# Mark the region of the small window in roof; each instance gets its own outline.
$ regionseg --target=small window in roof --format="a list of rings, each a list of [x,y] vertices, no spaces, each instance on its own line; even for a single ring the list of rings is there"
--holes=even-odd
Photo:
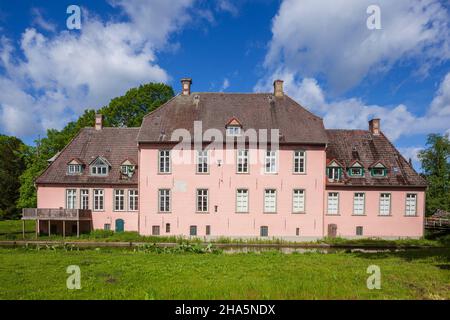
[[[78,164],[69,164],[67,173],[70,175],[74,175],[79,174],[82,172],[82,165]]]
[[[229,120],[225,127],[226,127],[226,135],[229,136],[241,136],[242,126],[239,120],[233,117],[233,118]]]
[[[91,175],[100,176],[107,176],[109,172],[109,163],[104,158],[100,157],[99,157],[91,164],[90,169]]]
[[[228,126],[226,129],[226,135],[229,136],[240,136],[241,134],[241,129],[243,129],[239,126]]]
[[[352,177],[363,177],[364,175],[364,168],[360,162],[356,161],[357,162],[354,162],[348,170],[348,175]]]
[[[377,163],[371,167],[371,175],[374,177],[383,177],[387,176],[387,168],[380,162]]]
[[[83,166],[82,168],[82,163],[80,160],[76,159],[73,159],[67,163],[67,174],[70,175],[74,175],[81,174],[82,172]]]
[[[327,173],[328,181],[332,182],[336,182],[341,180],[342,174],[342,167],[337,161],[333,160],[327,166]]]

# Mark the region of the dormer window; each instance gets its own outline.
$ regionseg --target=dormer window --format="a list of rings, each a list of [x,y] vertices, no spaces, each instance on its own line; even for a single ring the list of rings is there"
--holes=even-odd
[[[68,167],[68,173],[69,175],[73,175],[80,174],[82,171],[82,165],[78,164],[69,164]]]
[[[328,181],[332,182],[336,182],[340,180],[341,180],[342,174],[342,166],[336,161],[334,160],[330,162],[327,167],[327,173]]]
[[[136,166],[135,166],[134,162],[128,159],[121,163],[120,170],[120,171],[123,177],[124,176],[130,178],[132,177],[135,171]]]
[[[241,134],[241,130],[242,128],[238,126],[230,126],[226,128],[226,132],[227,136],[240,136]]]
[[[121,168],[121,173],[124,175],[132,175],[134,172],[134,166],[130,165],[122,165]]]
[[[348,170],[348,175],[351,177],[363,177],[364,175],[364,168],[360,162],[356,161],[350,166],[350,167]]]
[[[82,173],[83,168],[83,164],[81,160],[77,159],[73,159],[67,163],[67,174],[70,175],[78,175]]]
[[[229,136],[235,137],[236,136],[240,136],[242,133],[242,126],[238,119],[237,119],[233,117],[233,118],[229,120],[227,124],[225,125],[226,131],[226,135]]]
[[[372,176],[375,177],[386,177],[387,175],[387,168],[380,162],[378,162],[371,166],[370,171]]]
[[[98,176],[107,176],[109,172],[110,165],[108,161],[105,158],[99,157],[91,163],[90,168],[91,175]]]

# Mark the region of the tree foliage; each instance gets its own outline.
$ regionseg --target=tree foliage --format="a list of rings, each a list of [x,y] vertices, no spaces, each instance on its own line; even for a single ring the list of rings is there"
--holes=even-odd
[[[36,141],[36,147],[28,147],[24,157],[26,164],[26,169],[20,177],[20,196],[17,202],[17,208],[36,207],[36,189],[34,183],[35,179],[45,170],[48,165],[48,159],[52,158],[55,154],[63,149],[77,134],[83,127],[92,127],[94,124],[96,112],[103,114],[104,118],[104,125],[114,127],[135,127],[140,126],[144,116],[158,107],[174,96],[173,89],[169,86],[159,83],[150,83],[128,90],[125,95],[112,99],[108,105],[103,107],[97,111],[93,109],[88,109],[75,121],[69,123],[61,130],[49,129],[45,138]]]
[[[19,197],[19,191],[20,183],[19,178],[25,168],[25,161],[23,155],[26,151],[26,147],[19,138],[0,135],[0,219],[15,218],[19,213],[15,205],[17,200]]]
[[[429,215],[434,213],[438,209],[450,211],[450,141],[448,135],[430,134],[427,139],[427,148],[419,153],[418,157],[421,161],[424,174],[429,184],[427,189],[426,200],[427,214]]]

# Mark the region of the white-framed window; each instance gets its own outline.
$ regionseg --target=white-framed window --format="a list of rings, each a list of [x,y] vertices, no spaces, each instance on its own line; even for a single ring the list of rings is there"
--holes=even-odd
[[[327,214],[331,215],[335,215],[339,214],[339,193],[337,192],[330,192],[328,193],[327,206]]]
[[[240,126],[228,126],[226,129],[226,135],[229,136],[240,136],[242,131]]]
[[[76,209],[76,189],[67,189],[66,192],[66,201],[67,209]]]
[[[391,212],[391,194],[389,193],[382,193],[380,194],[379,211],[379,215],[384,216],[389,216]]]
[[[277,152],[274,150],[268,150],[266,151],[265,160],[265,173],[277,173]]]
[[[241,213],[247,213],[249,208],[249,193],[248,189],[237,189],[236,194],[236,212]]]
[[[208,189],[197,189],[196,194],[197,203],[196,204],[196,211],[199,212],[208,212]]]
[[[104,190],[102,189],[94,189],[93,192],[93,210],[96,211],[103,211],[104,209]]]
[[[95,161],[91,166],[91,175],[100,176],[104,176],[108,175],[109,171],[109,165],[100,157],[95,160]]]
[[[276,190],[274,189],[265,189],[264,194],[264,212],[267,213],[276,213]]]
[[[237,152],[237,173],[248,173],[249,171],[249,150],[245,149],[238,149]]]
[[[294,169],[293,167],[294,173],[305,173],[306,171],[306,152],[301,150],[296,150],[298,151],[294,151]]]
[[[128,206],[129,211],[137,211],[138,209],[138,190],[134,189],[130,189],[129,191],[128,189]]]
[[[363,193],[354,193],[353,212],[354,215],[364,215],[365,211],[365,194]]]
[[[409,193],[407,194],[406,195],[406,206],[405,215],[408,216],[416,216],[417,214],[417,194]]]
[[[197,173],[208,173],[209,168],[208,165],[208,151],[206,150],[197,151]]]
[[[159,201],[159,212],[170,212],[171,210],[170,205],[171,207],[171,190],[169,189],[159,189],[159,197],[158,195]]]
[[[305,212],[305,190],[301,189],[294,189],[293,192],[292,200],[293,202],[292,206],[293,210],[293,213],[301,213]]]
[[[159,150],[158,154],[159,154],[158,166],[159,173],[170,173],[171,171],[171,158],[170,156],[171,154],[170,150]]]
[[[80,189],[80,209],[84,210],[88,210],[89,208],[89,190],[87,189]]]
[[[114,211],[124,211],[125,209],[125,190],[123,189],[115,189],[114,192]]]
[[[341,170],[343,170],[339,167],[328,167],[327,170],[327,175],[329,180],[335,181],[339,181],[341,176]]]
[[[69,164],[68,167],[68,173],[69,175],[73,175],[80,174],[82,171],[82,165],[78,164]]]

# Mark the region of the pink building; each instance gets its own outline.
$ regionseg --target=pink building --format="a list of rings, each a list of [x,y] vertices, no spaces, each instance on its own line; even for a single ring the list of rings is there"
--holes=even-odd
[[[39,232],[68,234],[93,229],[136,231],[144,235],[250,238],[273,237],[294,240],[318,239],[326,236],[395,238],[404,237],[422,237],[426,183],[381,132],[379,119],[370,120],[368,130],[325,130],[322,119],[312,114],[284,93],[282,80],[274,81],[274,93],[241,94],[227,93],[191,93],[191,79],[182,79],[182,93],[145,117],[140,128],[103,128],[101,116],[97,116],[95,128],[85,128],[62,150],[36,182],[38,190],[38,209],[24,209],[24,219],[38,219]]]

